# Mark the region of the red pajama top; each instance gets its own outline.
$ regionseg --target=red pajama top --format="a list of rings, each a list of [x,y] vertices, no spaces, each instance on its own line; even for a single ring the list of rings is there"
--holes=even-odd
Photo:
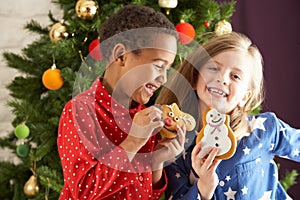
[[[130,129],[134,114],[144,108],[142,104],[137,104],[131,109],[127,109],[116,102],[106,90],[101,83],[101,79],[97,79],[88,90],[78,95],[66,104],[61,115],[58,132],[57,144],[63,170],[64,180],[64,185],[59,199],[119,199],[125,200],[134,199],[159,199],[166,187],[167,181],[164,172],[164,185],[159,190],[154,190],[152,186],[152,173],[150,165],[151,152],[152,152],[159,136],[155,135],[151,137],[145,145],[139,151],[131,162],[129,160],[125,151],[119,145],[126,137]]]

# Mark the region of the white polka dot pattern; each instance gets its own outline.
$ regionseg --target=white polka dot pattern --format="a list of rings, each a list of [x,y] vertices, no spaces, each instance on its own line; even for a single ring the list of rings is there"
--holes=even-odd
[[[127,136],[127,132],[130,128],[132,116],[138,111],[144,108],[141,104],[134,109],[127,110],[114,101],[101,84],[100,79],[94,82],[90,89],[74,98],[66,104],[61,116],[59,127],[57,142],[63,170],[64,178],[64,186],[59,199],[135,199],[159,199],[166,187],[166,183],[160,190],[153,190],[152,185],[152,173],[149,165],[150,155],[153,150],[155,143],[155,136],[153,136],[139,152],[135,158],[130,162],[125,151],[118,146]]]

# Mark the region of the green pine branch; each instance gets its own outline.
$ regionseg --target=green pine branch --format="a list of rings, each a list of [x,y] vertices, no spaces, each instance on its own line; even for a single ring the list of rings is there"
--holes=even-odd
[[[27,23],[24,27],[25,29],[30,30],[30,31],[38,34],[45,35],[49,34],[49,30],[48,28],[44,28],[35,20],[31,20],[31,21]]]
[[[280,181],[281,184],[286,191],[292,186],[296,184],[297,184],[296,180],[299,174],[297,170],[294,169],[290,171],[287,171],[285,175]]]

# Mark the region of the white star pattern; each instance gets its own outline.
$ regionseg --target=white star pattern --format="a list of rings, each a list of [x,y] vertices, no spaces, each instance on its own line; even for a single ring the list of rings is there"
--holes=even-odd
[[[300,151],[297,149],[295,149],[293,153],[293,156],[299,156]]]
[[[264,195],[258,200],[271,200],[270,196],[271,197],[272,190],[264,192]]]
[[[250,149],[246,146],[243,150],[245,155],[249,155],[249,153],[251,149]]]
[[[247,194],[248,190],[248,189],[245,185],[242,190],[241,188],[241,190],[243,195]]]
[[[269,149],[271,152],[274,148],[275,144],[273,143],[272,143]]]
[[[181,177],[180,173],[177,172],[175,175],[178,179],[179,178]]]
[[[230,176],[226,176],[225,180],[228,181],[232,180],[231,179],[231,177]]]
[[[188,145],[189,141],[189,138],[186,138],[185,140],[185,144],[186,142]]]
[[[255,129],[260,129],[264,131],[265,131],[265,128],[263,124],[264,122],[267,118],[258,117],[258,118],[253,117],[249,123],[249,124],[251,128],[251,132]]]
[[[227,196],[227,200],[235,200],[235,197],[236,191],[234,191],[229,187],[228,191],[223,193]]]
[[[258,147],[260,150],[263,146],[263,144],[261,142]]]
[[[260,163],[261,162],[261,158],[257,158],[255,161],[256,163]]]
[[[280,132],[283,132],[287,129],[285,127],[281,127],[280,130]]]

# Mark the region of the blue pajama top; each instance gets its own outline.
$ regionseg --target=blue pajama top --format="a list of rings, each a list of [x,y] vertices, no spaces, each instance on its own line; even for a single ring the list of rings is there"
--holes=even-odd
[[[274,113],[267,112],[259,115],[249,117],[249,124],[252,132],[238,141],[236,152],[230,159],[221,161],[216,171],[219,179],[219,183],[214,193],[214,199],[221,200],[274,200],[282,200],[291,199],[280,184],[278,180],[278,170],[276,164],[273,159],[275,155],[300,162],[300,129],[293,128],[276,117]],[[169,182],[166,192],[167,199],[183,199],[192,200],[201,198],[198,192],[197,183],[197,174],[192,170],[191,159],[191,153],[195,144],[195,139],[192,143],[176,161],[166,167],[167,174]]]

